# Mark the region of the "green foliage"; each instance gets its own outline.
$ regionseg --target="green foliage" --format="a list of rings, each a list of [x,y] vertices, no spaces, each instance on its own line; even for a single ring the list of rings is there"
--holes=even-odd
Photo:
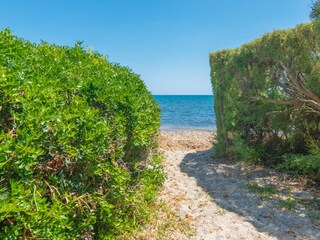
[[[255,150],[254,148],[248,146],[244,140],[239,136],[235,136],[233,140],[233,144],[230,148],[232,153],[232,157],[237,160],[239,160],[251,162],[255,162],[259,159],[259,155]]]
[[[311,10],[310,16],[311,20],[320,20],[320,2],[319,0],[315,0],[313,3]]]
[[[298,201],[292,197],[290,196],[286,196],[285,199],[281,199],[277,204],[277,207],[281,209],[291,211],[295,209],[297,204],[300,202]]]
[[[304,155],[297,155],[289,154],[284,156],[284,162],[280,164],[279,163],[278,169],[283,170],[284,170],[293,174],[293,175],[297,175],[304,174],[302,175],[310,174],[314,176],[320,176],[320,154],[312,155],[314,154]]]
[[[272,198],[272,196],[278,193],[278,191],[274,185],[269,184],[265,186],[259,186],[257,183],[253,182],[254,183],[249,183],[247,187],[250,192],[258,194],[260,198]]]
[[[117,235],[134,227],[144,221],[149,213],[148,204],[154,199],[157,187],[164,181],[159,157],[155,148],[160,116],[159,108],[138,75],[134,74],[130,69],[108,62],[106,58],[98,53],[86,50],[78,43],[73,47],[58,46],[46,43],[34,44],[13,36],[8,29],[0,32],[0,216],[0,239],[30,238],[35,239],[80,239],[90,236],[99,239],[115,239]]]
[[[267,164],[281,164],[287,154],[299,154],[301,166],[310,162],[313,170],[320,176],[316,166],[318,166],[318,155],[311,152],[320,147],[320,83],[319,46],[318,21],[312,23],[299,25],[294,29],[274,31],[236,49],[219,51],[210,55],[211,75],[215,101],[215,111],[217,119],[217,154],[244,160],[252,160]],[[290,161],[292,167],[297,161]],[[306,164],[305,168],[311,169]]]

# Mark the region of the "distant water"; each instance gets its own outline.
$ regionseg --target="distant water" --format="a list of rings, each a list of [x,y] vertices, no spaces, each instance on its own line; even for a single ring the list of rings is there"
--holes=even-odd
[[[154,97],[160,106],[161,110],[161,129],[170,131],[190,129],[199,130],[212,130],[216,129],[214,110],[213,103],[213,95],[154,95]]]

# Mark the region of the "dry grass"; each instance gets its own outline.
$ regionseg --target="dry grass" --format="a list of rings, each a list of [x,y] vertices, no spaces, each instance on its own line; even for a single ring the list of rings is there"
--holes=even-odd
[[[190,223],[193,221],[192,217],[187,215],[183,218],[175,211],[173,209],[168,202],[166,202],[163,200],[158,200],[152,207],[155,211],[150,217],[146,225],[143,226],[134,232],[125,235],[120,238],[126,240],[182,240],[190,237],[195,234],[195,230],[191,227]]]

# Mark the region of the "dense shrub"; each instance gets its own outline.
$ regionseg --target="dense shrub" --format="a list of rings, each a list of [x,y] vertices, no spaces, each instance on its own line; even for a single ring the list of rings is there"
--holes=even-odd
[[[0,239],[78,239],[82,238],[111,239],[139,224],[148,213],[147,205],[154,198],[157,187],[164,180],[155,147],[160,115],[159,108],[137,74],[132,73],[130,69],[108,62],[104,56],[83,48],[79,42],[73,47],[58,46],[46,43],[34,44],[13,36],[9,30],[0,31]]]
[[[318,0],[314,0],[311,8],[310,19],[314,21],[316,21],[320,20],[320,1]]]
[[[232,50],[223,50],[210,55],[211,72],[213,88],[215,97],[215,110],[217,118],[218,144],[216,149],[218,154],[230,156],[236,158],[263,162],[269,164],[280,163],[290,155],[297,154],[304,160],[299,162],[315,162],[308,165],[310,169],[314,167],[314,172],[319,173],[319,162],[320,155],[318,150],[320,145],[320,87],[319,40],[318,27],[317,23],[301,24],[293,29],[277,31],[267,34],[254,41]]]

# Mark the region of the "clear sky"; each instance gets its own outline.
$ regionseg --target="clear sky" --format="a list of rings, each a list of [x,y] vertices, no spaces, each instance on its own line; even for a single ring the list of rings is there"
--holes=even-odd
[[[0,0],[0,29],[9,28],[17,35],[33,42],[45,41],[62,45],[73,45],[77,40],[84,41],[84,45],[89,47],[107,56],[109,60],[129,67],[139,74],[153,94],[211,94],[210,73],[208,54],[217,50],[236,47],[273,30],[294,27],[296,24],[309,21],[309,13],[312,0],[85,0]]]

